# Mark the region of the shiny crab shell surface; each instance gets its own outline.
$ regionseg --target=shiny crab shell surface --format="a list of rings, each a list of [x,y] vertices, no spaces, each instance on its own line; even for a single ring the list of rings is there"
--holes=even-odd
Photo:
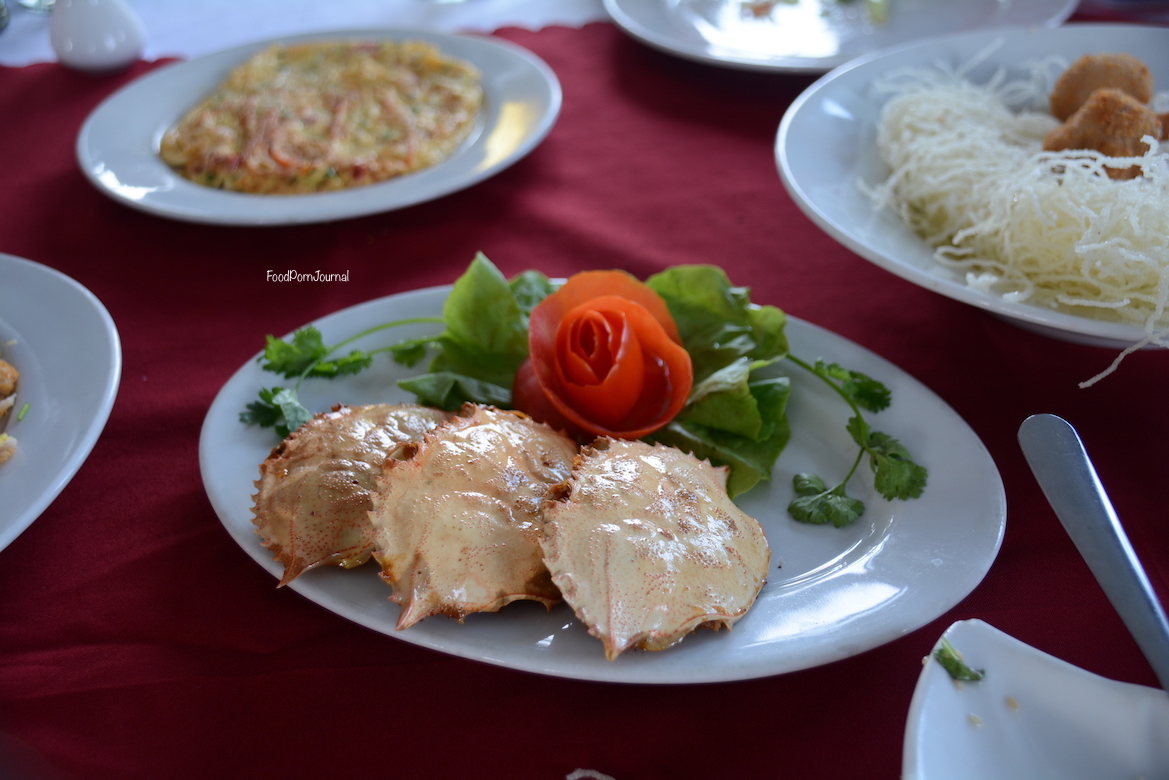
[[[636,441],[601,439],[581,451],[570,480],[555,491],[545,510],[544,552],[553,580],[591,634],[601,639],[609,661],[628,649],[661,650],[674,644],[698,627],[729,628],[747,612],[763,585],[771,556],[762,526],[732,503],[725,490],[727,471],[673,448]]]
[[[263,545],[275,553],[274,559],[284,565],[281,587],[309,569],[322,565],[339,565],[348,569],[370,560],[373,531],[368,514],[383,460],[404,442],[420,440],[425,433],[449,417],[450,413],[413,404],[379,404],[366,406],[336,406],[333,411],[316,415],[278,445],[260,466],[260,478],[256,483],[252,518]]]
[[[576,450],[575,443],[558,432],[519,413],[469,404],[461,413],[426,435],[420,442],[402,447],[402,460],[386,459],[369,515],[375,530],[375,557],[382,566],[382,577],[393,589],[390,599],[401,607],[396,628],[403,629],[427,617],[443,613],[460,621],[473,612],[494,612],[513,601],[530,598],[550,606],[562,600],[542,560],[543,509],[548,488],[568,478]]]

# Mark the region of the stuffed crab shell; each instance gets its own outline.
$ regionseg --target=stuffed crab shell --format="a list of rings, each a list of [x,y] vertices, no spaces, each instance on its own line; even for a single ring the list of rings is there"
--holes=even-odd
[[[402,460],[386,459],[370,515],[375,531],[375,557],[383,567],[382,578],[394,589],[390,599],[401,606],[397,627],[401,630],[431,615],[444,614],[460,621],[473,612],[494,612],[513,601],[530,598],[550,606],[562,600],[542,560],[543,509],[548,488],[568,478],[576,450],[574,441],[520,413],[468,404],[462,413],[402,450]]]
[[[404,442],[420,440],[425,432],[449,417],[451,413],[412,404],[391,405],[350,406],[339,405],[330,412],[316,415],[278,445],[260,466],[260,479],[255,482],[258,491],[254,498],[254,523],[264,546],[276,553],[274,559],[285,565],[281,587],[305,571],[320,565],[339,565],[348,569],[370,560],[373,531],[367,515],[383,459]]]
[[[636,441],[601,439],[582,450],[569,482],[556,490],[545,511],[544,560],[566,601],[592,634],[602,640],[609,661],[630,648],[660,650],[671,646],[698,627],[729,628],[747,612],[763,585],[771,554],[761,525],[731,502],[725,488],[727,471],[673,448]]]

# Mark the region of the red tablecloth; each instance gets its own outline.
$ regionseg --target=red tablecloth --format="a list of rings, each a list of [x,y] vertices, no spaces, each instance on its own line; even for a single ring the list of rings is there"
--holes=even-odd
[[[122,385],[106,430],[77,476],[36,522],[0,554],[0,743],[5,754],[26,756],[33,778],[507,777],[555,779],[585,767],[625,780],[690,777],[897,778],[905,719],[923,655],[952,620],[977,617],[1046,652],[1110,678],[1155,686],[1155,677],[1050,511],[1015,444],[1017,427],[1032,412],[1057,412],[1078,427],[1155,586],[1169,590],[1169,552],[1164,491],[1169,354],[1132,355],[1115,375],[1085,391],[1076,384],[1109,365],[1113,351],[1049,340],[902,281],[839,246],[800,214],[781,186],[771,151],[780,116],[812,78],[748,73],[701,66],[646,49],[606,23],[583,28],[500,33],[545,58],[564,84],[564,112],[545,143],[513,168],[464,192],[401,211],[325,225],[252,229],[191,225],[141,214],[105,198],[86,182],[73,159],[74,136],[85,117],[111,91],[153,67],[143,63],[121,76],[97,80],[50,64],[0,70],[0,250],[53,266],[81,281],[105,303],[119,327],[124,349]],[[355,626],[274,583],[228,536],[204,495],[196,455],[201,422],[217,390],[270,333],[282,333],[334,310],[378,296],[452,281],[481,249],[508,275],[533,266],[556,276],[590,268],[622,267],[642,277],[675,263],[718,263],[761,301],[833,330],[898,364],[943,397],[982,437],[1003,475],[1009,508],[1006,542],[984,582],[956,608],[916,632],[855,657],[797,673],[736,683],[661,687],[589,683],[551,678],[450,657]],[[304,284],[266,282],[267,269],[349,271],[348,283]]]

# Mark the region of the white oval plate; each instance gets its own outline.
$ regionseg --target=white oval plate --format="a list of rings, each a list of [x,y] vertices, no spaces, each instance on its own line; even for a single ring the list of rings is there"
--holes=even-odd
[[[1074,342],[1121,349],[1145,337],[1144,328],[1091,319],[1022,303],[1015,303],[965,285],[965,277],[934,262],[932,249],[890,210],[875,212],[872,201],[859,189],[858,182],[876,185],[889,174],[875,146],[875,130],[885,98],[872,89],[873,78],[893,68],[943,62],[956,66],[967,63],[998,40],[1003,43],[969,74],[970,79],[981,84],[1000,66],[1016,77],[1025,76],[1025,65],[1048,55],[1061,55],[1071,62],[1084,53],[1127,52],[1143,60],[1154,73],[1159,88],[1169,88],[1169,29],[1121,25],[1071,25],[1059,28],[986,31],[939,38],[865,56],[822,77],[793,102],[781,121],[774,150],[783,183],[801,210],[824,231],[852,251],[884,269],[925,288],[978,307],[1032,331]]]
[[[927,659],[917,682],[910,707],[904,745],[903,780],[1033,780],[1040,778],[1086,780],[1164,777],[1169,758],[1169,698],[1163,690],[1105,679],[1033,648],[977,619],[955,622],[943,635],[970,667],[986,671],[980,682],[956,684],[939,663]]]
[[[464,624],[437,616],[398,632],[394,628],[398,612],[373,564],[347,571],[332,567],[311,570],[288,585],[329,610],[387,635],[454,655],[518,669],[570,678],[641,683],[685,683],[743,679],[789,672],[844,658],[900,637],[938,617],[967,595],[981,580],[998,552],[1005,524],[1005,496],[999,473],[979,438],[943,401],[901,370],[855,344],[805,322],[790,319],[788,333],[794,352],[810,360],[823,357],[886,382],[893,394],[893,406],[870,419],[874,427],[900,439],[929,471],[929,484],[922,499],[887,503],[859,478],[849,492],[867,503],[866,515],[846,529],[798,524],[786,515],[793,475],[801,470],[842,476],[856,454],[845,427],[849,409],[821,382],[795,371],[790,412],[793,434],[771,481],[740,497],[739,505],[763,523],[772,549],[772,570],[755,606],[728,632],[701,631],[674,647],[658,653],[628,653],[611,662],[565,604],[548,611],[534,602],[516,602],[497,613],[469,615]],[[280,384],[279,376],[263,372],[252,359],[227,382],[210,407],[200,437],[200,465],[209,499],[231,536],[278,580],[282,570],[255,536],[251,508],[258,467],[278,441],[271,430],[244,426],[238,416],[261,388]],[[379,299],[334,313],[315,323],[329,344],[376,324],[406,317],[438,316],[450,287],[439,287]],[[382,357],[369,372],[342,380],[306,382],[300,396],[311,411],[324,411],[339,402],[354,404],[413,400],[394,383],[413,373]],[[421,325],[353,344],[355,348],[372,348],[391,339],[437,332]]]
[[[822,73],[870,51],[944,33],[990,28],[1059,25],[1073,13],[1076,0],[964,0],[960,3],[934,0],[891,0],[888,19],[884,24],[874,25],[866,18],[863,0],[842,4],[837,0],[777,0],[768,14],[757,18],[743,9],[743,0],[604,0],[605,8],[616,23],[631,36],[655,48],[698,62],[747,70]]]
[[[18,451],[0,467],[0,550],[4,549],[42,513],[70,481],[86,459],[105,426],[117,392],[121,369],[121,346],[114,322],[97,297],[73,279],[41,264],[0,253],[0,354],[20,371],[16,409],[28,402],[29,408],[25,418],[17,423],[13,409],[0,428],[18,439]]]
[[[232,225],[266,225],[325,222],[394,210],[429,201],[468,187],[498,173],[531,152],[547,135],[558,117],[562,100],[560,84],[551,69],[534,54],[505,40],[410,30],[368,30],[325,32],[257,42],[161,68],[125,86],[101,103],[84,122],[75,145],[81,170],[98,189],[123,204],[156,215],[190,222]],[[162,136],[190,108],[221,83],[233,67],[275,42],[291,43],[322,39],[419,40],[431,42],[447,55],[465,59],[481,69],[485,105],[470,138],[446,160],[432,167],[370,186],[332,192],[291,195],[254,195],[204,187],[180,177],[157,155]]]

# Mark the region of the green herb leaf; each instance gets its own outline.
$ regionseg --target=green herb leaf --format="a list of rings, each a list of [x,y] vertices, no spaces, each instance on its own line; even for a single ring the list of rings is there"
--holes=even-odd
[[[398,386],[416,395],[418,403],[456,412],[466,402],[492,405],[503,408],[510,408],[511,396],[510,388],[499,386],[476,378],[449,372],[433,372],[399,381]]]
[[[259,361],[265,370],[281,374],[286,378],[298,378],[315,363],[321,360],[329,353],[319,331],[315,326],[309,325],[294,332],[290,341],[283,341],[271,335],[266,336],[267,345]]]
[[[442,316],[447,328],[434,340],[440,351],[429,366],[432,373],[451,373],[479,379],[498,386],[510,388],[516,372],[528,353],[528,317],[508,282],[499,270],[480,252],[466,271],[456,282],[444,305]],[[525,295],[525,305],[530,304],[535,296],[536,281],[530,275],[518,285]]]
[[[742,357],[758,360],[768,360],[781,357],[788,351],[785,332],[786,316],[778,308],[751,304],[749,296],[749,288],[732,286],[724,271],[712,265],[686,265],[673,267],[647,278],[646,284],[663,298],[676,322],[683,344],[691,356],[696,382],[700,382],[711,374]]]
[[[978,682],[985,678],[985,670],[974,670],[965,663],[960,654],[949,641],[943,638],[933,656],[954,680],[966,682]]]
[[[396,363],[409,367],[415,367],[425,356],[434,343],[434,337],[427,336],[414,339],[404,340],[390,347],[391,356]]]
[[[260,390],[259,395],[260,401],[251,402],[239,416],[242,423],[275,428],[277,434],[282,438],[286,437],[313,416],[299,401],[295,390],[279,387],[275,387]]]
[[[798,474],[793,481],[798,497],[789,504],[788,511],[791,516],[798,521],[811,524],[831,524],[836,527],[843,527],[852,523],[864,513],[864,503],[845,495],[841,486],[831,489],[825,489],[824,481],[814,474]],[[821,489],[816,492],[810,492],[816,487]]]
[[[847,524],[863,513],[863,502],[846,497],[845,486],[866,454],[874,476],[874,486],[888,500],[916,498],[922,494],[927,480],[927,470],[914,462],[908,450],[892,437],[871,429],[860,410],[879,411],[889,406],[890,393],[883,384],[867,376],[821,360],[809,364],[789,354],[789,360],[820,378],[849,405],[854,413],[847,421],[846,428],[859,449],[857,457],[849,471],[834,488],[815,496],[802,496],[788,508],[792,516],[807,522],[843,521]]]
[[[529,316],[535,307],[556,289],[556,285],[543,274],[533,270],[526,270],[515,277],[509,282],[512,292],[521,312],[525,316]]]
[[[711,428],[716,428],[757,440],[763,427],[763,418],[748,383],[753,362],[745,358],[741,358],[713,373],[692,390],[690,401],[678,417]]]
[[[821,477],[815,474],[809,473],[797,473],[793,478],[793,484],[794,492],[799,496],[815,496],[828,490],[827,486]]]
[[[903,500],[920,497],[924,490],[928,475],[927,470],[913,461],[909,452],[896,440],[881,432],[874,432],[870,435],[867,448],[874,473],[875,486],[885,498]]]
[[[340,376],[357,374],[371,366],[373,361],[373,355],[359,350],[354,350],[347,355],[331,361],[321,361],[312,366],[303,376],[307,377],[332,378]]]
[[[747,385],[752,412],[761,422],[755,436],[745,436],[733,431],[734,426],[725,422],[709,425],[687,417],[692,410],[685,410],[673,421],[646,439],[652,441],[676,447],[717,465],[730,467],[727,489],[732,498],[750,489],[761,481],[770,479],[774,464],[790,439],[790,428],[786,414],[786,405],[792,388],[787,377],[772,377],[751,381]],[[748,401],[741,399],[745,409]]]
[[[748,288],[732,286],[723,269],[708,265],[675,266],[650,277],[646,283],[665,300],[694,367],[695,384],[688,403],[673,422],[647,438],[685,450],[716,465],[729,465],[728,491],[734,497],[770,476],[775,462],[791,436],[785,409],[791,386],[785,377],[765,377],[763,369],[787,353],[786,316],[778,308],[751,304]]]
[[[888,407],[891,401],[891,392],[881,383],[862,373],[849,370],[834,363],[828,364],[819,359],[815,365],[816,373],[836,382],[840,392],[848,399],[867,411],[879,412]]]

